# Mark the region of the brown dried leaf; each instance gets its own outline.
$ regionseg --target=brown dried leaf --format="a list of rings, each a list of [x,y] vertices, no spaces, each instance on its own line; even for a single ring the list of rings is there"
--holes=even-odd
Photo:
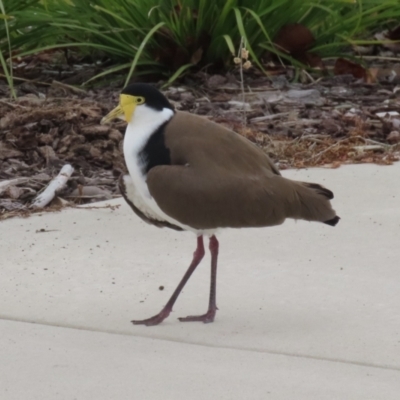
[[[337,169],[338,168],[342,165],[342,163],[338,161],[334,161],[331,165],[330,167],[333,169]]]
[[[305,26],[298,23],[284,25],[277,34],[274,40],[274,43],[277,49],[288,53],[303,64],[308,65],[314,68],[318,67],[324,69],[324,65],[319,55],[308,51],[314,43],[315,39],[311,31]]]
[[[312,46],[315,41],[314,37],[310,30],[305,26],[298,23],[288,24],[282,27],[275,37],[274,42],[275,46],[280,50],[291,54],[296,53],[304,53]]]
[[[9,186],[5,191],[5,196],[3,197],[7,197],[15,200],[19,198],[23,191],[22,189],[16,186]]]
[[[400,132],[398,131],[393,131],[388,135],[387,140],[387,141],[393,144],[398,143],[400,143]]]
[[[47,146],[38,147],[38,151],[46,160],[46,161],[57,158],[56,154],[52,147],[45,145]]]
[[[192,64],[196,64],[200,62],[202,58],[203,52],[204,52],[203,48],[200,47],[193,53],[190,62]]]
[[[49,145],[53,143],[54,138],[54,134],[49,133],[47,134],[43,134],[39,136],[38,137],[38,141],[40,144]]]
[[[368,78],[368,74],[365,68],[358,64],[342,58],[338,58],[335,63],[334,70],[334,74],[337,75],[353,75],[355,78],[360,79],[364,79],[366,82]]]

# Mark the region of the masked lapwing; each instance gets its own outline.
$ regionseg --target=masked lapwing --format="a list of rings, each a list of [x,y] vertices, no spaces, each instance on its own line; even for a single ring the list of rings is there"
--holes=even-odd
[[[121,92],[119,105],[102,119],[102,124],[119,117],[128,122],[122,148],[129,175],[120,176],[119,184],[122,195],[136,214],[147,223],[180,231],[192,231],[197,237],[197,246],[191,264],[171,297],[160,313],[148,319],[134,320],[132,324],[156,325],[168,317],[181,291],[204,256],[203,234],[208,236],[211,255],[211,282],[208,311],[203,315],[179,318],[180,321],[192,321],[213,322],[216,314],[216,281],[219,244],[215,235],[222,228],[266,227],[282,224],[287,218],[321,222],[333,226],[340,221],[329,201],[333,198],[333,193],[319,184],[294,181],[284,178],[273,163],[262,150],[240,135],[203,117],[175,110],[165,96],[155,88],[146,84],[136,83],[128,86]]]

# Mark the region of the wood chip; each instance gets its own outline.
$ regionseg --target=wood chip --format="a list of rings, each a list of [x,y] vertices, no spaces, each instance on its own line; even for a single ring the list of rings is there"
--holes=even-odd
[[[84,135],[90,135],[103,136],[107,135],[110,131],[110,127],[106,125],[89,125],[91,126],[86,126],[81,128],[81,133]]]

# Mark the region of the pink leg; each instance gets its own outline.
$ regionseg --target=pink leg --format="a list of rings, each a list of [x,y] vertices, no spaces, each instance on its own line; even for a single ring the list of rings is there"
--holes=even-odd
[[[144,325],[149,326],[156,325],[160,323],[169,316],[170,313],[174,304],[183,288],[196,268],[200,263],[205,253],[203,241],[203,237],[198,235],[197,242],[197,247],[194,253],[193,260],[185,274],[177,287],[169,300],[165,306],[160,313],[150,318],[142,320],[136,320],[130,321],[136,325]]]
[[[214,235],[210,237],[209,247],[211,254],[211,279],[210,292],[209,305],[207,313],[202,315],[194,316],[190,316],[183,318],[179,318],[180,322],[185,322],[198,321],[206,323],[210,323],[214,321],[217,309],[216,302],[216,286],[217,264],[219,246],[219,243]]]

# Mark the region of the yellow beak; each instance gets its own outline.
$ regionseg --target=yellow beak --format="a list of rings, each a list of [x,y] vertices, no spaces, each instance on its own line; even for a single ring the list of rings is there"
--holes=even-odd
[[[110,112],[106,116],[102,118],[100,124],[105,124],[111,121],[124,115],[126,123],[130,122],[134,113],[137,103],[137,98],[134,96],[122,94],[120,96],[120,104]]]
[[[124,114],[122,107],[119,105],[101,119],[100,124],[103,125],[119,117]]]

